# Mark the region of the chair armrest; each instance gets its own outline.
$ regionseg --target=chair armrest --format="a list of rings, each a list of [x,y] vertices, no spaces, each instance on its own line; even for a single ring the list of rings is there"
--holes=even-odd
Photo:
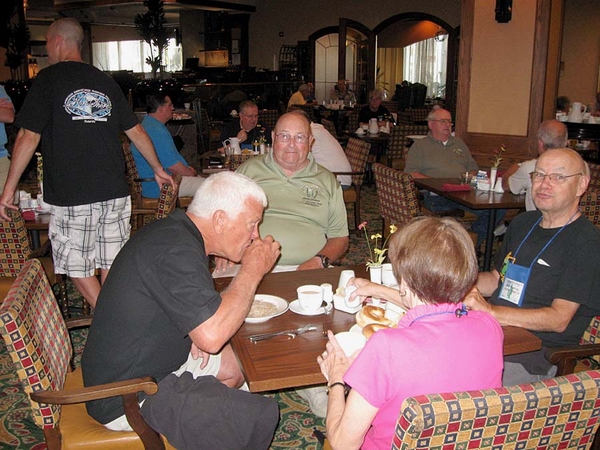
[[[30,394],[31,399],[39,403],[56,404],[72,404],[84,402],[129,394],[135,394],[142,391],[148,395],[154,395],[158,390],[158,386],[153,377],[142,377],[133,379],[94,386],[85,387],[80,389],[75,389],[67,391],[44,391],[34,392]]]
[[[365,172],[332,172],[333,174],[337,176],[338,175],[364,175]]]
[[[578,359],[598,355],[600,355],[600,344],[588,344],[584,345],[578,345],[556,348],[550,348],[546,350],[545,355],[546,359],[553,364],[558,366],[557,375],[560,376],[567,374],[573,373],[574,368]]]
[[[49,239],[48,238],[41,246],[35,250],[34,250],[28,255],[27,259],[33,259],[51,255],[52,252],[51,247],[51,243]]]

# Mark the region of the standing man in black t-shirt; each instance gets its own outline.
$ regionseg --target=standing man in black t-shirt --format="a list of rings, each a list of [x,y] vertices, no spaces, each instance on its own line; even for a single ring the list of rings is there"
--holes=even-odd
[[[81,54],[83,31],[78,22],[71,18],[56,20],[48,29],[46,46],[51,66],[41,71],[34,83],[17,118],[16,126],[20,128],[15,144],[8,176],[0,202],[0,217],[6,220],[5,208],[15,209],[14,196],[20,178],[41,140],[44,172],[43,185],[44,200],[53,206],[49,230],[56,273],[66,273],[90,305],[94,308],[100,289],[100,283],[94,273],[100,268],[101,280],[105,279],[113,260],[129,237],[131,204],[125,173],[125,162],[118,134],[123,130],[148,161],[154,172],[157,184],[172,183],[172,179],[162,168],[149,138],[130,108],[121,90],[112,78],[82,61]]]

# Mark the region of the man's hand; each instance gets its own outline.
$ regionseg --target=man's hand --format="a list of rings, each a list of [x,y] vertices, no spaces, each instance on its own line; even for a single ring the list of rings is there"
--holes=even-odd
[[[280,245],[272,236],[268,236],[263,239],[257,238],[252,243],[245,251],[241,261],[242,267],[248,267],[263,275],[271,270],[280,254]]]
[[[161,187],[165,184],[168,184],[174,187],[174,182],[172,178],[165,170],[161,168],[161,169],[155,172],[154,171],[154,176],[157,183],[159,187]]]
[[[208,363],[210,356],[210,354],[200,349],[192,342],[190,352],[194,360],[198,360],[199,358],[203,358],[203,360],[200,366],[200,369],[204,369]]]
[[[227,269],[235,264],[227,259],[222,257],[215,256],[214,260],[215,262],[215,268],[214,273],[219,274],[219,273],[223,273],[228,270]]]
[[[248,136],[247,132],[243,129],[238,132],[237,137],[240,140],[240,146],[242,142],[247,141],[245,140],[249,137]]]
[[[319,269],[323,268],[321,260],[319,257],[314,257],[310,259],[299,265],[296,270],[302,270]]]
[[[0,217],[3,220],[11,220],[6,213],[6,209],[18,210],[18,207],[14,203],[14,193],[9,190],[5,190],[0,198]]]
[[[483,297],[477,287],[473,287],[466,295],[463,302],[468,309],[472,310],[483,311],[488,313],[492,315],[493,306]]]

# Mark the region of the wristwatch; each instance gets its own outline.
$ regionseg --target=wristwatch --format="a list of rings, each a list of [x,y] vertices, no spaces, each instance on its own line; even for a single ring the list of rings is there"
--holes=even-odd
[[[320,258],[322,266],[327,269],[330,265],[330,259],[326,255],[320,254],[315,255],[315,256]]]
[[[343,382],[335,382],[327,386],[327,395],[329,395],[332,388],[337,385],[343,386],[344,390],[344,396],[347,396],[349,392],[350,388],[348,385]]]

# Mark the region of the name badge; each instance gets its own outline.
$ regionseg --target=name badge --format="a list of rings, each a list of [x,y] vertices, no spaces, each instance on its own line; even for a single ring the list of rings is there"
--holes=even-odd
[[[518,265],[508,261],[504,278],[499,295],[498,297],[521,307],[523,301],[524,295],[529,277],[531,272],[531,268]]]

